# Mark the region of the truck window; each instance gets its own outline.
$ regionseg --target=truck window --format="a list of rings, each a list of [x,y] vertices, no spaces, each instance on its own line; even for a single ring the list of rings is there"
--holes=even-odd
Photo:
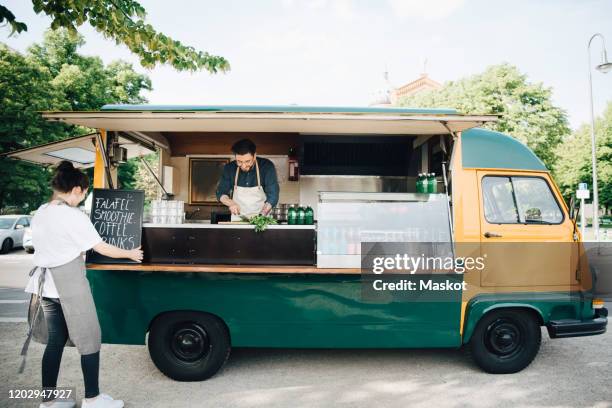
[[[489,223],[500,224],[514,224],[518,223],[531,224],[560,224],[564,217],[558,203],[554,197],[547,182],[541,177],[525,177],[487,176],[482,179],[482,187],[485,218]]]
[[[563,215],[559,206],[552,193],[548,184],[544,179],[537,177],[512,177],[512,180],[521,223],[536,223],[557,224],[561,223],[563,219]]]
[[[482,188],[483,192],[485,217],[488,222],[498,224],[518,223],[518,216],[515,201],[513,195],[512,183],[510,177],[492,177],[488,176],[483,178],[482,183]]]

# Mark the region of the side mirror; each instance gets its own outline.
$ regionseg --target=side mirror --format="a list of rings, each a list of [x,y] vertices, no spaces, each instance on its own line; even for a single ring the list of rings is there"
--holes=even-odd
[[[580,209],[579,205],[576,199],[575,200],[575,196],[571,196],[569,212],[570,212],[570,218],[575,221],[578,217]]]
[[[14,229],[19,230],[24,228],[24,225],[19,224],[14,227],[16,228]]]

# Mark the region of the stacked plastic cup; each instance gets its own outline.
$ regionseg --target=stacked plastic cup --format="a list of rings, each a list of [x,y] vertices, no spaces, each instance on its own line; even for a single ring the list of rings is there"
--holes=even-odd
[[[184,201],[172,200],[153,200],[151,203],[151,219],[154,224],[180,224],[184,223]]]
[[[184,220],[184,201],[172,200],[167,202],[167,218],[166,220],[168,224],[182,224]]]

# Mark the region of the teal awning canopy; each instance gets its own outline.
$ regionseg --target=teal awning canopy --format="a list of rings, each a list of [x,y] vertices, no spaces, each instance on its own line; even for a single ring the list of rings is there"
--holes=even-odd
[[[280,113],[284,112],[291,113],[378,113],[433,114],[437,115],[444,114],[457,114],[456,109],[440,108],[415,108],[393,107],[356,107],[334,106],[308,106],[286,105],[160,105],[138,104],[109,104],[103,106],[101,110],[106,111],[175,112],[261,112]]]
[[[508,169],[527,170],[546,171],[547,169],[541,160],[535,155],[531,149],[516,139],[508,135],[498,132],[480,128],[474,128],[462,132],[461,138],[462,154],[462,163],[464,168],[485,168]]]
[[[203,132],[255,132],[352,135],[436,135],[459,132],[497,120],[497,115],[467,115],[458,113],[452,109],[409,108],[397,107],[358,107],[302,106],[289,105],[281,106],[249,105],[105,105],[100,111],[51,111],[42,113],[44,118],[92,128],[129,132]]]

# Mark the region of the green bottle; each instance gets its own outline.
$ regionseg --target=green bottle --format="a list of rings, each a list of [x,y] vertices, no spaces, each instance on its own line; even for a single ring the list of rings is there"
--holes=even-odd
[[[314,213],[313,209],[309,206],[305,208],[305,222],[303,222],[307,225],[313,225],[314,223]]]
[[[419,193],[423,193],[423,174],[419,172],[418,177],[416,183],[416,192]]]
[[[297,211],[295,207],[291,207],[288,209],[287,220],[288,218],[288,223],[289,225],[293,225],[297,224]]]
[[[437,181],[435,175],[435,173],[430,173],[428,177],[428,183],[427,181],[428,187],[428,193],[437,193]]]
[[[305,223],[305,208],[300,206],[297,210],[297,224],[300,225],[304,225]]]

